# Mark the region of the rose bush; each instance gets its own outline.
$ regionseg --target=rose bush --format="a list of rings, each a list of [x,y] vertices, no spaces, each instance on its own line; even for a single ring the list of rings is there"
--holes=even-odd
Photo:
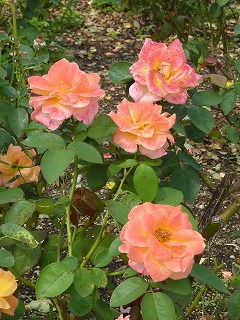
[[[24,304],[21,300],[16,308],[17,301],[12,295],[17,286],[14,276],[17,278],[20,292],[25,289],[22,284],[31,288],[34,299],[25,308],[45,318],[100,320],[127,319],[147,320],[151,319],[172,320],[188,318],[197,305],[201,294],[211,286],[217,291],[219,306],[228,305],[230,320],[236,320],[237,302],[240,270],[236,260],[231,279],[226,282],[220,272],[225,266],[214,260],[214,271],[198,262],[207,242],[239,209],[239,195],[224,211],[219,211],[215,201],[215,187],[218,196],[218,187],[206,178],[191,151],[191,142],[197,143],[214,134],[215,121],[210,107],[220,105],[225,117],[233,111],[235,98],[239,93],[239,86],[237,82],[229,88],[221,77],[210,77],[221,87],[220,92],[187,90],[198,85],[199,76],[188,63],[181,44],[176,38],[170,45],[146,39],[137,62],[131,63],[124,61],[114,63],[109,70],[109,78],[117,84],[126,84],[126,98],[108,114],[97,114],[99,101],[106,93],[99,87],[100,75],[83,72],[76,63],[63,59],[54,63],[46,75],[47,46],[35,46],[45,41],[38,34],[32,46],[19,45],[16,17],[25,6],[17,7],[21,1],[12,1],[8,11],[13,13],[13,39],[0,32],[0,39],[10,51],[14,50],[11,63],[4,61],[6,54],[2,55],[0,74],[0,131],[0,268],[0,294],[0,312],[6,313],[7,319],[16,320],[26,316]],[[200,178],[214,194],[212,213],[214,218],[202,216],[199,226],[191,209],[200,190]],[[227,118],[231,140],[236,139],[237,116]],[[200,70],[204,52],[196,42],[194,65]],[[234,178],[228,178],[224,193],[227,197],[235,191],[229,189]],[[184,49],[190,56],[188,44],[184,42]],[[29,93],[25,78],[28,74]],[[21,38],[25,30],[21,27]],[[33,36],[26,33],[26,39]]]

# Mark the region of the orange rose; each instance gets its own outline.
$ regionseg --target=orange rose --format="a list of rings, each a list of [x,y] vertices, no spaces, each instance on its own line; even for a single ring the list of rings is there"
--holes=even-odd
[[[2,269],[0,269],[0,312],[13,316],[16,308],[18,304],[18,299],[12,295],[17,288],[17,282],[13,274],[9,271],[5,271]]]
[[[118,112],[116,113],[112,111],[109,115],[112,119],[119,127],[113,135],[113,142],[115,143],[128,152],[133,153],[137,152],[138,146],[140,152],[144,155],[152,159],[155,159],[166,155],[166,150],[169,146],[168,141],[173,144],[174,139],[169,130],[175,124],[176,115],[174,114],[168,117],[168,113],[162,113],[162,107],[156,104],[149,102],[144,102],[138,103],[130,102],[125,98],[118,107]]]
[[[40,166],[33,166],[33,161],[23,152],[21,147],[10,144],[8,149],[6,155],[0,156],[0,160],[6,163],[0,163],[0,186],[4,186],[12,188],[15,188],[24,183],[37,182],[38,180],[38,175],[40,171]],[[34,156],[36,155],[36,152],[32,149],[28,151]],[[29,166],[29,168],[21,168],[21,166]]]
[[[131,268],[145,275],[149,275],[156,282],[170,278],[175,280],[187,277],[191,271],[194,260],[194,255],[202,253],[205,247],[204,240],[200,233],[192,230],[192,226],[188,219],[188,215],[182,212],[181,206],[175,207],[169,205],[155,204],[147,202],[132,208],[128,216],[129,221],[124,226],[121,232],[120,237],[123,243],[119,248],[120,252],[127,253],[129,260],[129,264]]]

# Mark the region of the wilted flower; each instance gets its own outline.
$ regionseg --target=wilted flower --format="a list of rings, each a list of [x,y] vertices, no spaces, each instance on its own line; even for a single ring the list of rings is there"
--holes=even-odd
[[[25,153],[20,146],[15,146],[10,144],[7,151],[6,155],[0,156],[0,186],[4,186],[12,188],[18,187],[20,185],[25,183],[36,182],[38,181],[38,175],[40,171],[40,166],[33,166],[33,161]],[[28,152],[35,156],[36,154],[35,150],[31,148]],[[27,166],[27,168],[21,168],[21,166]],[[5,163],[1,163],[2,160]]]
[[[144,102],[138,103],[130,102],[125,98],[118,107],[118,113],[111,111],[109,115],[112,119],[119,127],[113,135],[113,142],[115,143],[128,152],[133,153],[137,152],[138,145],[139,147],[139,151],[150,158],[155,159],[161,157],[166,154],[166,150],[169,145],[167,141],[168,140],[172,143],[175,141],[169,130],[175,124],[176,115],[174,114],[169,117],[167,112],[161,114],[162,107],[156,104],[149,102]]]
[[[182,212],[181,206],[175,207],[169,205],[155,204],[146,202],[133,208],[130,212],[128,216],[129,221],[124,226],[121,232],[120,237],[123,243],[119,248],[120,252],[127,253],[130,267],[139,272],[145,275],[149,275],[155,282],[164,280],[170,278],[175,280],[184,278],[188,276],[192,268],[194,261],[194,255],[202,253],[205,247],[204,239],[198,232],[192,230],[192,226],[188,219],[188,215]]]
[[[12,295],[17,288],[17,283],[15,278],[13,274],[9,271],[5,271],[2,269],[0,269],[0,312],[13,316],[16,308],[18,304],[18,299]]]
[[[33,76],[28,79],[32,93],[39,95],[37,96],[31,97],[29,103],[34,109],[31,118],[47,126],[51,130],[55,130],[61,125],[64,120],[73,116],[87,125],[91,123],[98,111],[98,100],[104,97],[105,93],[98,85],[100,79],[99,75],[95,73],[91,74],[87,74],[79,69],[78,65],[74,62],[70,63],[66,59],[62,59],[54,64],[46,75],[40,76]]]
[[[180,42],[177,38],[168,46],[164,43],[153,42],[151,39],[147,38],[144,43],[139,56],[139,61],[135,62],[130,68],[130,71],[136,82],[130,86],[129,92],[131,96],[136,102],[147,101],[155,102],[159,101],[163,98],[170,102],[170,103],[179,104],[185,103],[187,98],[187,88],[197,86],[201,76],[195,73],[194,69],[188,65],[186,57]]]

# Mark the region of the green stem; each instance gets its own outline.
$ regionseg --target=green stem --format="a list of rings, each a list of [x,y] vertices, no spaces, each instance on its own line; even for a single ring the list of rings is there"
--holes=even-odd
[[[113,272],[111,272],[107,273],[107,276],[116,276],[124,274],[126,272],[125,268],[124,270]]]
[[[21,276],[16,273],[13,269],[9,267],[8,270],[22,283],[34,289],[35,289],[35,284],[27,280]]]
[[[235,201],[231,203],[231,205],[224,210],[218,215],[219,221],[215,222],[211,221],[205,230],[204,229],[203,237],[208,240],[216,234],[219,229],[220,229],[222,224],[226,224],[232,217],[234,215],[240,210],[240,195],[238,195]]]
[[[75,189],[78,175],[78,159],[76,156],[74,159],[74,174],[70,192],[69,197],[69,201],[66,207],[66,226],[67,230],[68,248],[68,256],[72,256],[72,243],[71,224],[70,218],[71,212],[71,205]]]
[[[15,45],[15,49],[17,56],[19,65],[20,73],[23,74],[24,74],[24,69],[22,63],[20,52],[20,46],[18,38],[17,27],[17,19],[16,10],[16,6],[14,1],[12,1],[11,4],[12,17],[13,27],[13,36]],[[24,78],[22,78],[22,86],[25,87],[26,87],[26,84]]]
[[[84,268],[92,255],[95,251],[99,245],[102,241],[104,237],[104,233],[108,218],[109,214],[107,210],[106,213],[104,217],[102,222],[102,226],[98,235],[92,247],[86,256],[83,260],[80,266],[80,268]],[[116,200],[120,194],[122,190],[123,183],[124,183],[128,175],[132,169],[132,167],[127,171],[128,170],[124,169],[124,174],[122,179],[119,185],[119,187],[113,199],[114,200]]]
[[[10,163],[0,160],[0,163],[2,163],[11,167],[12,168],[21,168],[19,169],[24,168],[31,168],[36,167],[34,165],[24,166],[15,165],[14,163],[14,165]]]
[[[54,305],[56,308],[59,316],[59,320],[64,320],[64,319],[62,315],[61,309],[56,298],[52,298],[52,300],[54,304]]]

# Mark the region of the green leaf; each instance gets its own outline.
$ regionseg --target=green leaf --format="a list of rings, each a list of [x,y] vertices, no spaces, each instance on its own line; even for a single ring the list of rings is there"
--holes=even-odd
[[[238,24],[234,30],[234,35],[239,35],[240,33],[240,24]]]
[[[9,145],[11,144],[15,144],[15,140],[14,139],[7,131],[0,129],[0,149],[2,149],[7,150]]]
[[[228,315],[231,320],[239,320],[240,316],[240,302],[239,304],[240,298],[240,290],[234,292],[230,298],[229,299],[227,305],[228,311]]]
[[[41,247],[37,247],[33,249],[21,248],[17,248],[13,250],[13,254],[15,261],[13,268],[17,274],[22,275],[24,274],[37,264],[41,256]]]
[[[43,175],[43,176],[48,183],[51,184],[59,177],[61,173],[63,173],[72,161],[73,160],[75,155],[73,151],[72,150],[62,149],[51,149],[46,152],[43,156],[41,162],[41,168]]]
[[[34,204],[36,203],[28,201],[22,200],[24,201],[20,201],[14,204],[6,214],[5,218],[4,219],[6,223],[14,223],[21,226],[22,225],[30,218],[35,210],[36,205]]]
[[[195,93],[192,98],[192,101],[195,106],[214,106],[219,104],[222,100],[222,99],[221,95],[213,91],[200,91],[196,93]]]
[[[55,297],[59,295],[69,288],[69,287],[72,283],[74,279],[74,274],[65,263],[61,262],[56,262],[49,265],[45,268],[43,270],[40,274],[37,280],[36,285],[36,295],[37,299],[43,299],[47,297]]]
[[[227,288],[224,284],[218,277],[218,276],[205,266],[198,264],[194,264],[191,272],[191,276],[200,281],[217,290],[226,294],[230,294],[229,290]]]
[[[73,141],[75,142],[71,142],[66,149],[74,151],[75,155],[81,159],[92,163],[103,163],[102,158],[99,152],[92,146],[87,143],[78,141]]]
[[[198,171],[201,169],[200,165],[196,162],[194,158],[189,154],[180,150],[177,154],[180,160],[183,161],[188,164],[193,168]]]
[[[199,191],[200,186],[200,182],[199,177],[197,173],[193,168],[188,165],[182,165],[182,166],[173,171],[171,182],[171,186],[179,190],[183,193],[184,197],[184,200],[191,204],[192,204],[196,197]]]
[[[225,88],[226,87],[227,79],[226,77],[218,74],[209,74],[208,76],[210,79],[211,83],[216,85],[221,88]]]
[[[89,295],[93,292],[95,286],[91,271],[86,269],[81,268],[74,271],[74,285],[75,289],[77,292],[81,297],[85,297]]]
[[[0,231],[6,236],[10,238],[25,244],[29,246],[29,247],[33,249],[34,248],[38,245],[38,243],[28,230],[16,224],[12,223],[5,223],[0,226]]]
[[[4,86],[3,89],[5,94],[12,99],[17,99],[18,93],[16,89],[10,86]]]
[[[162,289],[166,290],[182,295],[187,295],[191,294],[192,291],[191,284],[188,278],[184,278],[186,279],[175,280],[169,279],[166,280],[166,285],[162,285],[161,288],[164,288]]]
[[[107,284],[108,280],[106,276],[106,274],[102,269],[98,268],[93,268],[89,271],[91,271],[92,277],[93,280],[96,287],[98,288],[102,287],[100,288],[105,288]]]
[[[137,168],[134,174],[133,181],[134,179],[134,186],[138,194],[142,201],[147,202],[147,201],[151,202],[155,197],[157,193],[158,189],[158,179],[156,174],[154,170],[150,167],[144,164],[140,164]]]
[[[108,250],[103,251],[101,252],[96,256],[95,261],[96,267],[103,267],[107,265],[112,261],[113,257],[118,255],[119,253],[119,247],[122,243],[120,239],[120,237],[117,237],[111,244]]]
[[[114,161],[113,163],[109,165],[107,172],[109,177],[111,177],[118,173],[122,168],[130,168],[136,166],[138,163],[138,161],[134,159],[128,159],[122,162],[118,161]]]
[[[111,65],[109,69],[109,77],[111,80],[112,81],[117,84],[124,84],[129,82],[133,80],[133,77],[130,72],[129,68],[130,68],[132,64],[130,62],[124,61],[120,61]]]
[[[14,264],[15,260],[12,254],[3,248],[0,248],[0,267],[12,267]]]
[[[129,303],[135,300],[139,297],[147,290],[148,286],[147,282],[142,278],[136,277],[132,277],[120,283],[113,292],[111,297],[110,300],[110,306],[113,307],[118,307]]]
[[[168,296],[163,293],[159,292],[155,293],[149,293],[144,296],[141,303],[141,309],[143,320],[176,320],[175,309],[173,304],[171,300]]]
[[[236,144],[239,140],[239,131],[234,127],[232,126],[228,128],[227,131],[228,138],[231,142]]]
[[[235,62],[235,66],[238,72],[240,73],[240,56]]]
[[[63,261],[63,263],[64,263],[68,266],[70,270],[74,270],[76,269],[78,265],[78,261],[76,257],[72,256],[70,256],[66,257]]]
[[[213,116],[211,112],[208,110],[202,107],[196,106],[191,106],[188,110],[188,115],[193,124],[199,129],[205,133],[209,133],[213,128],[215,124],[215,121]]]
[[[128,215],[131,209],[130,207],[122,203],[113,200],[109,200],[105,202],[106,205],[110,215],[114,217],[115,220],[119,223],[123,225],[128,222]]]
[[[102,114],[100,115],[99,115],[93,123],[93,125],[89,128],[88,132],[88,136],[93,139],[104,139],[108,137],[108,136],[111,137],[117,127],[115,123],[113,121],[108,115]]]
[[[30,147],[41,148],[45,149],[43,150],[50,149],[56,149],[65,147],[65,143],[64,139],[60,136],[56,134],[52,133],[44,133],[40,132],[42,133],[38,133],[29,137],[23,141],[23,144]]]
[[[107,176],[106,172],[107,170],[107,166],[103,165],[92,165],[90,169],[88,170],[87,175],[87,182],[90,189],[94,191],[101,189],[102,187],[106,185],[107,181]]]
[[[205,137],[206,134],[200,130],[195,126],[192,124],[188,125],[186,125],[185,128],[186,134],[188,138],[195,142],[200,143],[204,141]]]
[[[5,33],[1,32],[0,33],[0,40],[3,41],[10,41],[10,39]]]
[[[11,128],[17,136],[21,136],[23,132],[23,130],[27,127],[28,123],[28,115],[27,111],[23,108],[16,108],[12,110],[11,114],[8,118],[8,122]]]
[[[217,2],[219,5],[221,7],[229,3],[230,0],[217,0]]]
[[[172,188],[166,187],[162,187],[164,188],[159,188],[156,196],[154,200],[155,204],[156,203],[166,204],[174,206],[180,205],[184,198],[182,192],[178,190]]]
[[[229,114],[234,108],[236,105],[237,99],[237,95],[235,91],[233,90],[225,92],[224,92],[222,96],[223,99],[221,103],[220,102],[221,109],[225,115]]]
[[[3,204],[7,203],[16,202],[23,199],[24,194],[22,190],[23,189],[17,188],[9,189],[0,187],[0,205]]]
[[[91,296],[87,297],[82,297],[78,295],[72,295],[69,301],[69,309],[73,315],[78,316],[76,317],[81,317],[87,314],[91,311],[92,307],[92,298]]]

